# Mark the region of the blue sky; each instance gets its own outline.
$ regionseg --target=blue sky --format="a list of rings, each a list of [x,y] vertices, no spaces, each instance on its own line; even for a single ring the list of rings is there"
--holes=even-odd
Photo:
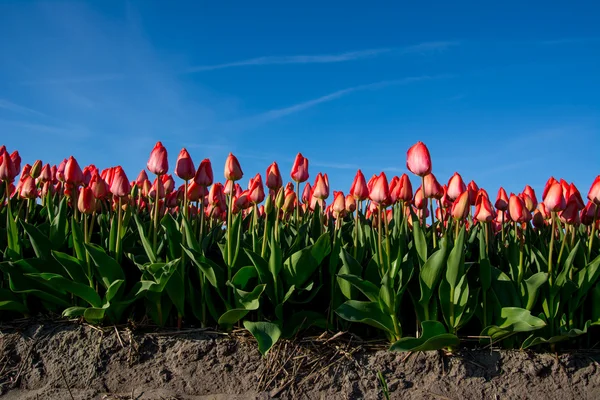
[[[515,193],[530,183],[539,193],[549,175],[575,182],[585,196],[600,166],[600,2],[432,2],[391,6],[392,2],[304,2],[293,7],[282,2],[42,1],[0,1],[0,142],[20,151],[26,163],[38,158],[53,164],[72,154],[84,165],[92,162],[100,168],[121,164],[132,180],[144,166],[155,142],[160,139],[168,148],[172,166],[180,149],[186,146],[197,164],[204,158],[211,158],[216,177],[221,178],[225,158],[230,151],[238,156],[247,179],[277,160],[286,180],[295,154],[300,150],[310,161],[311,181],[320,170],[329,174],[332,187],[347,191],[358,167],[369,177],[383,170],[390,177],[405,172],[406,149],[420,139],[428,145],[433,159],[433,171],[443,184],[457,170],[466,181],[473,179],[494,196],[500,185]]]

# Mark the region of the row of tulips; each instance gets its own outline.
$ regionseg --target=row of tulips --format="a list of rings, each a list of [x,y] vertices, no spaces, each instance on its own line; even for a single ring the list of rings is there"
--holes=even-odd
[[[384,334],[395,351],[414,351],[458,347],[461,339],[471,337],[486,343],[525,348],[538,345],[589,346],[589,330],[600,321],[600,241],[599,237],[600,175],[593,183],[585,200],[573,183],[549,178],[540,202],[530,185],[517,195],[500,189],[494,201],[472,181],[466,184],[457,172],[443,185],[434,177],[429,151],[421,141],[407,150],[407,169],[420,178],[421,184],[414,192],[408,174],[388,180],[384,172],[367,180],[359,169],[348,193],[330,191],[328,175],[319,173],[311,186],[308,160],[298,153],[286,185],[276,162],[249,180],[246,190],[239,183],[244,176],[237,158],[230,154],[224,167],[224,182],[215,182],[211,162],[205,158],[197,168],[186,149],[180,151],[173,173],[184,183],[178,186],[170,173],[166,149],[159,141],[151,152],[147,165],[133,182],[119,165],[100,171],[93,164],[82,168],[73,156],[54,167],[40,161],[22,166],[19,154],[0,147],[0,260],[0,319],[50,312],[95,323],[117,323],[148,318],[158,325],[217,325],[226,330],[241,324],[256,337],[261,352],[266,353],[280,337],[291,337],[306,329],[351,330],[364,337]]]

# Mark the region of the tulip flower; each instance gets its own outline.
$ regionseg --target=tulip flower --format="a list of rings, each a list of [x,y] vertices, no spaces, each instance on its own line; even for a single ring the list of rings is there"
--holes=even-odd
[[[213,184],[213,173],[211,163],[209,159],[204,159],[198,168],[194,177],[194,181],[199,185],[207,187]]]
[[[175,188],[175,182],[173,178],[170,174],[166,174],[161,176],[162,181],[164,188],[166,194],[169,194],[173,192]]]
[[[588,226],[593,224],[596,217],[597,213],[598,206],[594,203],[590,201],[586,204],[586,207],[581,211],[581,215],[580,217],[582,224]]]
[[[332,204],[331,209],[335,218],[343,217],[345,215],[346,209],[346,199],[343,192],[339,191],[334,191],[334,200]]]
[[[350,189],[350,194],[357,200],[362,201],[366,200],[369,196],[369,190],[364,176],[361,170],[359,169],[356,174],[353,181],[352,185]]]
[[[474,217],[476,219],[480,222],[491,222],[495,217],[495,213],[492,207],[490,200],[485,196],[481,196],[476,206]]]
[[[447,185],[443,185],[442,187],[443,193],[442,197],[439,201],[439,203],[440,207],[445,209],[450,208],[452,207],[453,201],[448,197],[447,192]]]
[[[507,194],[504,188],[500,187],[498,191],[497,198],[495,204],[496,209],[504,211],[506,211],[508,208],[509,199]]]
[[[469,202],[471,206],[475,205],[477,193],[478,193],[479,189],[475,182],[471,181],[467,186],[467,190],[469,194]]]
[[[292,168],[291,175],[292,180],[297,183],[302,183],[308,180],[309,176],[308,167],[308,159],[304,158],[302,154],[298,153],[296,157]]]
[[[190,155],[184,147],[180,152],[176,161],[175,174],[177,176],[184,181],[188,181],[195,177],[196,171],[193,161]]]
[[[463,220],[467,217],[469,210],[469,203],[468,192],[464,190],[454,202],[451,209],[451,215],[455,221],[459,221]]]
[[[370,199],[377,204],[386,205],[389,200],[389,189],[388,185],[387,178],[384,172],[381,173],[376,179],[373,184],[369,194]]]
[[[53,178],[51,168],[49,164],[45,164],[42,169],[38,178],[41,182],[49,182],[53,180]]]
[[[533,214],[532,222],[534,227],[538,229],[542,229],[546,224],[545,220],[542,214],[539,210],[540,209],[536,209]]]
[[[427,202],[423,195],[423,192],[421,187],[419,187],[415,193],[414,199],[414,204],[417,209],[420,210],[427,208]]]
[[[285,196],[285,200],[282,208],[286,213],[290,213],[293,211],[296,204],[296,198],[297,200],[296,193],[292,190],[286,190]]]
[[[13,153],[11,153],[10,157],[16,170],[19,171],[21,170],[21,158],[18,151],[14,150]]]
[[[578,224],[580,222],[579,215],[579,209],[578,202],[575,196],[571,196],[564,209],[564,210],[559,213],[559,217],[563,223],[570,225]]]
[[[450,200],[454,200],[458,198],[463,192],[467,190],[467,187],[462,179],[461,175],[455,172],[448,182],[447,187],[448,185],[447,195]]]
[[[192,202],[197,201],[198,201],[205,196],[208,195],[208,189],[204,186],[199,185],[194,181],[192,181],[188,186],[187,197],[188,195],[188,200]]]
[[[537,206],[538,205],[538,201],[534,190],[530,185],[526,185],[523,191],[523,193],[527,195],[533,204],[532,208],[528,207],[529,211],[533,211]]]
[[[19,197],[26,199],[34,199],[38,196],[35,180],[27,174],[21,182],[20,181],[21,185],[19,189]]]
[[[78,200],[78,207],[79,211],[83,214],[92,214],[96,209],[96,198],[92,189],[90,186],[80,187],[80,190]]]
[[[543,199],[545,199],[550,188],[554,183],[558,183],[558,182],[554,177],[550,177],[546,183],[543,191],[542,198]],[[561,190],[562,192],[562,187]]]
[[[64,176],[64,172],[67,161],[67,159],[63,159],[63,160],[57,167],[55,176],[58,181],[64,182],[65,178]]]
[[[208,199],[209,203],[210,204],[214,206],[217,205],[224,204],[226,203],[223,184],[219,183],[215,183],[217,184],[212,185],[208,195]]]
[[[248,188],[249,193],[248,197],[250,202],[254,204],[258,204],[262,202],[265,198],[265,194],[261,175],[257,173],[255,177],[250,180],[250,184]]]
[[[117,166],[114,171],[113,177],[110,186],[110,191],[114,196],[119,197],[124,197],[128,195],[131,190],[130,184],[128,179],[122,167],[121,166]]]
[[[96,199],[100,200],[104,199],[107,195],[109,193],[110,189],[108,185],[97,172],[91,177],[89,187],[90,187],[95,198]]]
[[[310,202],[312,194],[312,188],[310,184],[311,183],[306,183],[302,195],[302,199],[301,199],[304,204],[308,204]]]
[[[572,182],[569,186],[569,193],[568,197],[565,197],[566,202],[573,201],[576,205],[578,210],[582,210],[585,206],[585,204],[579,191],[573,183]]]
[[[17,175],[19,170],[17,170],[9,154],[5,151],[0,158],[0,180],[6,182],[12,182]]]
[[[600,175],[598,175],[593,182],[588,193],[587,198],[592,202],[597,205],[600,205]]]
[[[431,158],[428,150],[425,144],[419,141],[414,145],[407,151],[407,160],[406,164],[408,169],[415,175],[423,177],[431,173],[432,166],[431,163]]]
[[[42,168],[43,164],[41,160],[40,161],[39,159],[35,161],[32,167],[30,172],[31,176],[33,179],[37,179],[40,175]]]
[[[424,177],[424,198],[431,198],[440,199],[443,195],[443,189],[435,177],[432,172]]]
[[[273,162],[266,170],[266,186],[275,193],[283,186],[282,177],[277,163]]]
[[[241,167],[237,158],[230,152],[226,160],[224,171],[224,175],[226,180],[233,181],[238,181],[243,177],[243,173]]]
[[[65,181],[72,184],[77,186],[82,184],[84,182],[83,177],[83,173],[80,167],[75,158],[72,155],[68,160],[65,165],[64,172],[64,177]]]
[[[546,209],[551,212],[562,211],[566,207],[566,203],[565,199],[563,195],[563,189],[560,183],[554,181],[550,186],[545,192],[546,194],[543,199]]]
[[[312,191],[312,195],[318,199],[323,200],[329,197],[329,187],[328,183],[327,174],[323,175],[324,174],[319,173],[316,178]]]
[[[346,210],[350,213],[353,213],[356,209],[356,199],[350,194],[348,194],[345,199],[345,206]]]
[[[413,192],[412,185],[409,178],[407,174],[403,174],[400,178],[398,185],[396,187],[397,194],[396,196],[398,201],[408,202],[412,201],[413,197]]]
[[[149,171],[158,176],[166,174],[168,171],[168,156],[167,151],[160,141],[158,141],[151,152],[149,159],[147,163],[147,167]]]

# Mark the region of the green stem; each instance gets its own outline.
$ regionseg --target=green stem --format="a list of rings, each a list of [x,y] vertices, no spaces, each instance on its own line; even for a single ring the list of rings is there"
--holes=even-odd
[[[122,228],[122,199],[120,196],[118,199],[117,229],[116,252],[117,260],[120,264],[121,263],[122,257],[122,236],[121,232]]]
[[[157,175],[157,183],[155,191],[155,197],[153,221],[153,250],[156,256],[157,254],[157,247],[158,227],[158,218],[159,198],[159,194],[160,188],[162,184],[161,177]]]
[[[300,195],[300,182],[296,182],[296,196],[297,194],[296,201],[296,206],[295,223],[297,231],[298,231],[299,227],[299,214],[300,200],[301,202]]]
[[[382,239],[382,220],[381,211],[382,207],[380,206],[378,210],[378,246],[379,260],[380,266],[379,264],[381,276],[385,275],[385,271],[383,270],[384,266],[383,256]]]
[[[354,256],[355,260],[357,257],[358,247],[358,243],[359,237],[358,239],[359,219],[359,210],[358,203],[355,212],[355,216],[354,237]]]
[[[434,199],[430,198],[430,208],[432,224],[431,225],[433,241],[433,249],[437,248],[437,232],[435,228],[435,222],[434,217],[435,217],[433,205],[433,200]]]
[[[227,215],[227,265],[228,281],[231,281],[233,264],[233,247],[232,230],[231,228],[233,215],[234,197],[234,183],[232,180],[231,189],[229,195],[229,209]],[[227,294],[228,306],[231,306],[232,292],[233,288],[229,288]]]
[[[598,216],[598,212],[600,208],[600,206],[596,205],[593,220],[591,231],[591,234],[589,238],[588,249],[588,262],[592,261],[591,260],[592,248],[596,233],[596,223]]]
[[[257,238],[258,220],[257,213],[258,215],[258,207],[255,203],[253,206],[252,215],[252,230],[251,228],[252,236],[252,248],[253,252],[258,252],[257,243]]]
[[[263,240],[261,252],[262,259],[266,259],[266,253],[268,238],[268,232],[269,216],[265,214],[264,223]]]
[[[565,248],[565,245],[567,241],[568,225],[565,228],[565,233],[561,242],[561,247],[559,253],[559,255],[557,261],[557,267],[560,268],[562,256]]]
[[[517,286],[520,288],[522,281],[524,277],[524,238],[519,237],[518,231],[518,227],[517,222],[514,222],[515,233],[515,237],[519,242],[519,262],[517,282]],[[521,235],[523,235],[523,232],[521,232]]]
[[[425,181],[424,176],[422,176],[421,194],[423,198],[424,201],[427,201],[425,197],[425,187],[424,189]],[[422,223],[423,232],[426,234],[426,221],[425,214],[421,221]]]
[[[388,221],[387,217],[387,213],[385,209],[380,204],[380,207],[382,207],[382,212],[384,220],[385,231],[386,237],[386,251],[387,255],[386,260],[387,261],[386,265],[387,271],[390,271],[391,267],[391,261],[390,263],[391,255],[390,234]]]
[[[505,226],[504,228],[505,222],[505,211],[503,211],[502,214],[501,230],[502,244],[503,245],[504,245],[505,237]]]
[[[554,299],[552,294],[553,292],[554,277],[553,270],[553,252],[555,235],[556,221],[556,214],[553,210],[551,213],[552,222],[551,225],[551,235],[549,252],[548,261],[548,279],[550,295],[548,305],[549,303],[549,314],[548,318],[549,322],[550,336],[554,336]]]

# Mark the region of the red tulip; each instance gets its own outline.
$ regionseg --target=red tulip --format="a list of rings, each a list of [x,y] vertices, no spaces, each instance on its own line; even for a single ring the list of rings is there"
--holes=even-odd
[[[67,159],[62,159],[64,160],[60,163],[59,164],[56,170],[56,174],[55,175],[56,179],[57,179],[62,182],[65,180],[64,173],[65,168],[67,161]]]
[[[40,182],[48,182],[53,180],[52,173],[51,169],[49,164],[45,164],[42,169],[40,173],[39,178]]]
[[[346,200],[344,195],[343,192],[339,191],[334,191],[334,200],[331,207],[334,217],[337,218],[341,216],[343,217],[345,215],[346,209]]]
[[[573,183],[572,182],[569,186],[569,196],[565,198],[566,202],[573,201],[576,205],[578,210],[582,210],[585,206],[585,204],[579,191]]]
[[[19,194],[20,197],[26,199],[35,199],[38,195],[36,186],[35,181],[31,176],[27,175],[20,183]]]
[[[17,170],[8,152],[4,151],[0,157],[0,180],[7,182],[12,182],[17,175],[19,170]]]
[[[431,173],[431,158],[428,150],[425,144],[419,141],[414,145],[407,151],[407,160],[406,164],[408,169],[414,174],[423,177]]]
[[[157,176],[154,181],[149,192],[148,193],[148,197],[155,199],[158,193],[158,198],[161,199],[165,198],[166,194],[166,193],[163,181],[161,177]]]
[[[59,182],[58,173],[58,169],[56,165],[51,166],[52,180],[53,183],[57,183]]]
[[[434,174],[430,173],[424,177],[424,198],[431,198],[440,199],[443,195],[443,189],[435,177]]]
[[[96,199],[104,199],[109,192],[109,186],[97,172],[91,177],[89,186],[91,189],[93,194]]]
[[[213,173],[211,163],[209,159],[204,159],[198,168],[194,177],[194,181],[199,185],[207,187],[213,184]]]
[[[15,150],[10,156],[11,159],[16,170],[19,171],[21,170],[21,158],[17,150]]]
[[[175,188],[175,183],[173,177],[169,174],[165,174],[167,175],[162,175],[162,182],[164,186],[165,194],[169,194],[173,192]]]
[[[598,175],[593,182],[588,193],[587,198],[592,202],[597,205],[600,205],[600,175]]]
[[[83,177],[83,173],[80,167],[75,158],[72,155],[68,160],[65,165],[64,172],[64,177],[65,181],[72,184],[77,186],[82,184],[84,181]]]
[[[376,203],[385,205],[389,200],[389,189],[388,185],[387,178],[384,172],[380,172],[382,173],[377,177],[372,186],[369,196],[372,201]]]
[[[551,212],[562,211],[566,207],[566,203],[565,199],[563,195],[563,189],[560,183],[554,181],[550,186],[545,192],[546,194],[543,199],[546,209]]]
[[[523,193],[527,195],[531,200],[533,204],[533,209],[529,209],[529,211],[533,211],[537,206],[538,202],[534,189],[529,185],[526,185],[523,191]]]
[[[540,209],[536,209],[533,215],[532,222],[534,226],[535,227],[539,229],[543,228],[546,224],[545,220],[542,214],[539,210]]]
[[[290,213],[294,210],[296,202],[296,193],[292,190],[286,190],[285,195],[285,200],[282,208],[286,213]]]
[[[312,188],[310,184],[311,183],[306,183],[302,195],[302,199],[301,199],[304,204],[308,204],[310,202],[312,195]]]
[[[467,188],[461,176],[456,171],[448,182],[447,196],[452,200],[457,199]]]
[[[423,192],[421,187],[419,187],[415,193],[414,198],[414,203],[415,207],[419,210],[426,208],[427,208],[427,202],[423,195]]]
[[[235,181],[239,180],[243,177],[243,173],[241,167],[237,158],[231,153],[230,153],[226,160],[224,174],[226,180]]]
[[[224,204],[224,206],[226,202],[225,197],[224,188],[222,184],[221,183],[217,183],[210,187],[211,188],[209,192],[208,198],[209,204],[214,205],[212,206]]]
[[[445,209],[447,208],[451,208],[453,203],[451,199],[448,197],[447,192],[447,185],[443,185],[442,187],[443,193],[442,197],[439,201],[439,203],[440,207]]]
[[[409,178],[407,174],[403,174],[400,178],[399,182],[396,187],[396,197],[398,201],[408,202],[412,201],[413,195],[412,185]]]
[[[454,202],[451,209],[451,214],[453,218],[457,221],[463,220],[467,217],[469,210],[469,203],[468,192],[464,190]]]
[[[96,209],[96,199],[92,189],[89,185],[85,187],[81,187],[80,190],[78,200],[78,207],[79,211],[83,214],[92,214]],[[98,176],[97,174],[94,176]]]
[[[144,183],[145,182],[149,180],[148,176],[145,170],[141,170],[136,180],[136,183],[140,186],[142,186]]]
[[[113,195],[117,197],[124,197],[128,195],[131,190],[130,184],[128,179],[124,171],[121,166],[117,166],[114,170],[112,181],[110,185],[110,190]]]
[[[188,186],[188,200],[193,202],[194,201],[198,201],[202,198],[208,195],[208,189],[204,186],[199,185],[194,181],[192,181]]]
[[[513,222],[523,222],[524,212],[526,209],[523,200],[519,197],[511,193],[509,200],[509,216]]]
[[[472,180],[467,186],[467,190],[469,194],[469,202],[471,206],[475,205],[476,201],[476,197],[479,190],[479,189],[475,182]]]
[[[345,201],[345,206],[346,210],[350,213],[353,213],[356,209],[356,199],[350,194],[346,196]]]
[[[365,178],[361,170],[359,169],[356,174],[353,181],[352,185],[350,189],[350,194],[357,200],[362,201],[366,200],[369,196],[369,190],[367,186]]]
[[[243,210],[247,209],[251,206],[252,202],[251,202],[249,194],[249,190],[244,190],[244,191],[234,198],[234,213],[236,209],[239,210]]]
[[[324,200],[329,197],[329,188],[327,174],[324,175],[318,172],[313,188],[312,195],[318,199]]]
[[[476,219],[480,222],[489,222],[493,220],[496,216],[496,214],[487,195],[480,191],[477,200],[476,208],[474,216],[475,220]]]
[[[188,181],[195,177],[196,171],[193,161],[190,155],[184,147],[180,152],[177,159],[176,163],[175,172],[176,176],[185,181]]]
[[[509,203],[509,199],[507,193],[501,186],[498,192],[497,197],[495,204],[495,207],[499,210],[506,211],[508,208]]]
[[[579,215],[579,209],[577,200],[575,196],[572,196],[566,204],[565,208],[559,215],[560,219],[565,223],[571,225],[577,224],[580,222]]]
[[[304,158],[302,154],[298,153],[296,157],[292,168],[291,175],[292,180],[298,183],[301,183],[307,181],[309,177],[308,166],[308,159]]]
[[[265,194],[261,175],[257,173],[255,177],[250,180],[250,184],[248,189],[249,191],[249,201],[254,204],[258,204],[262,202],[265,198]]]
[[[588,226],[592,224],[597,215],[597,210],[598,206],[594,203],[590,201],[589,201],[586,206],[581,212],[581,221],[584,225]]]
[[[156,175],[165,175],[168,171],[168,154],[166,149],[159,140],[151,152],[149,159],[147,163],[147,167],[149,171]]]
[[[273,162],[266,170],[266,186],[271,190],[275,192],[279,190],[283,186],[282,177],[277,163]]]

